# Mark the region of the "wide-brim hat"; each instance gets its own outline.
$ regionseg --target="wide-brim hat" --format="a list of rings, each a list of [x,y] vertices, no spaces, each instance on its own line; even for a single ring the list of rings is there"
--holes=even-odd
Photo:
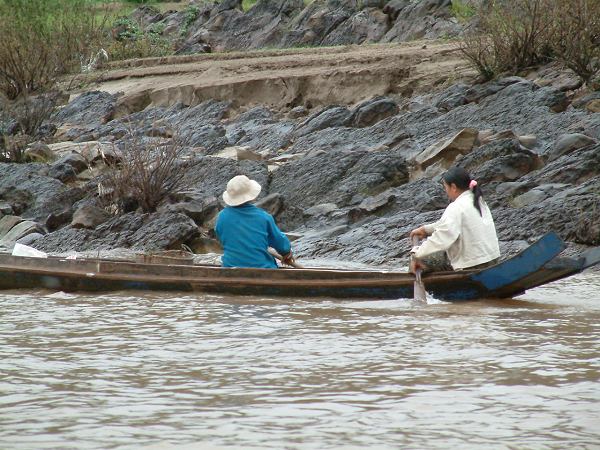
[[[237,206],[255,199],[261,193],[261,185],[257,182],[248,178],[246,175],[239,175],[234,177],[228,182],[226,191],[223,194],[223,199],[226,204],[230,206]]]

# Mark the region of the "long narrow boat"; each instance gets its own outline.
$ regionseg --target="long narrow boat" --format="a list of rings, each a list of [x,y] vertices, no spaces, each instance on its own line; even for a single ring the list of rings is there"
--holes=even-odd
[[[39,288],[68,291],[108,291],[129,289],[215,292],[224,293],[315,298],[324,297],[347,299],[392,299],[413,297],[414,276],[406,272],[326,269],[318,268],[294,269],[249,269],[187,264],[182,265],[153,264],[97,259],[30,258],[0,254],[0,289]],[[593,248],[576,258],[557,257],[566,245],[555,233],[549,233],[516,256],[484,270],[469,270],[426,274],[423,278],[427,291],[438,299],[453,301],[472,300],[482,298],[508,298],[521,294],[528,289],[575,274],[600,262],[600,247]]]

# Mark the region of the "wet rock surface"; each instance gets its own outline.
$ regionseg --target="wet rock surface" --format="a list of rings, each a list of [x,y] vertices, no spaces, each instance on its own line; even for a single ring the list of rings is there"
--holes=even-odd
[[[97,91],[90,91],[79,96],[59,111],[57,115],[57,120],[73,124],[86,125],[93,123],[103,123],[112,118],[116,106],[118,95],[112,95],[105,92]]]
[[[129,213],[105,222],[92,230],[68,226],[47,235],[35,241],[35,248],[48,252],[84,251],[117,248],[130,248],[134,250],[145,251],[164,249],[178,249],[183,243],[188,242],[199,236],[199,230],[195,223],[188,217],[180,213],[163,213],[147,214]]]

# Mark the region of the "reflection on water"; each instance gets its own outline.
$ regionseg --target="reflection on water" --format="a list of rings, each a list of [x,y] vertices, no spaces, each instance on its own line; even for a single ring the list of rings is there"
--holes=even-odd
[[[590,273],[535,290],[517,300],[421,305],[408,300],[349,302],[320,301],[127,292],[98,295],[22,291],[0,292],[0,449],[204,448],[283,449],[371,448],[375,449],[477,447],[510,448],[598,448],[600,415],[600,273]]]

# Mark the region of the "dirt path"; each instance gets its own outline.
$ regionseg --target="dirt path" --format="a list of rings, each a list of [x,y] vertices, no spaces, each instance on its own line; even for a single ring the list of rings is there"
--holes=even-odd
[[[210,98],[231,101],[234,107],[248,107],[258,103],[281,109],[302,105],[310,107],[333,104],[352,104],[377,95],[397,94],[406,96],[427,91],[462,78],[472,77],[474,73],[460,56],[456,43],[429,41],[417,41],[412,43],[396,44],[244,52],[156,58],[113,63],[94,88],[114,93],[121,91],[125,93],[120,102],[118,115],[137,111],[149,106],[167,106],[179,101],[191,106]]]

